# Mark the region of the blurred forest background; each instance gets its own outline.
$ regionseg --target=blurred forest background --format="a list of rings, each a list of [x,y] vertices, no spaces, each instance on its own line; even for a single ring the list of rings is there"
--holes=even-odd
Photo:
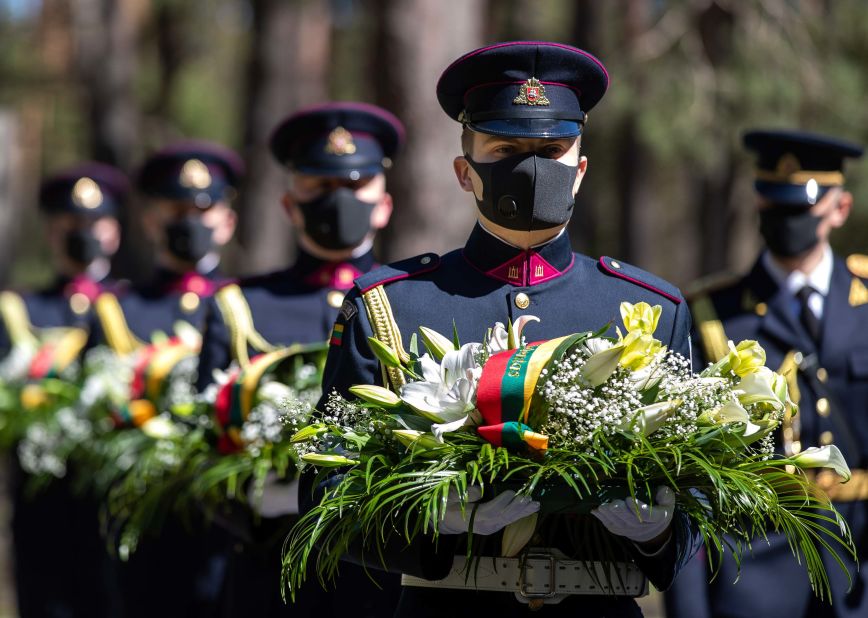
[[[577,45],[600,57],[613,77],[608,94],[593,112],[582,145],[591,163],[570,228],[576,248],[591,255],[609,254],[647,268],[683,286],[699,276],[717,271],[747,269],[759,247],[751,185],[751,158],[741,149],[740,134],[750,127],[798,127],[868,143],[868,2],[855,0],[0,0],[0,286],[39,286],[51,280],[51,267],[40,232],[35,196],[41,176],[87,158],[113,163],[133,174],[146,153],[180,136],[218,140],[241,151],[250,170],[237,203],[242,227],[225,260],[229,272],[244,273],[279,267],[293,259],[293,236],[278,202],[286,177],[267,152],[268,135],[281,119],[300,107],[330,99],[371,101],[390,109],[408,125],[408,144],[388,178],[397,206],[392,225],[380,241],[382,259],[393,260],[426,250],[446,251],[463,243],[474,214],[473,202],[457,189],[450,162],[459,152],[459,127],[439,110],[434,88],[441,71],[460,54],[487,43],[512,39],[546,39]],[[868,157],[847,169],[857,205],[849,226],[832,238],[840,253],[868,250]],[[136,278],[148,273],[150,257],[135,221],[141,205],[133,200],[125,217],[125,241],[116,274]],[[0,615],[12,610],[0,599]],[[0,582],[0,597],[11,598]]]
[[[230,272],[245,273],[281,266],[293,258],[292,235],[278,202],[285,177],[266,151],[267,136],[280,119],[301,106],[331,99],[370,101],[390,109],[408,124],[409,142],[389,178],[397,206],[391,229],[382,239],[381,255],[388,261],[426,250],[446,250],[462,243],[475,210],[452,178],[451,159],[459,152],[458,127],[438,108],[434,88],[441,70],[464,51],[498,40],[539,38],[574,44],[599,56],[612,74],[610,91],[593,113],[582,145],[591,167],[581,190],[571,233],[579,251],[610,254],[652,270],[683,286],[704,273],[748,267],[758,246],[751,190],[751,159],[741,148],[740,133],[754,126],[797,127],[868,142],[868,4],[863,0],[276,0],[0,0],[0,285],[35,286],[50,280],[50,265],[40,237],[35,198],[41,175],[86,158],[111,162],[133,174],[145,153],[177,137],[199,137],[220,141],[241,151],[250,169],[238,202],[241,230],[225,261]],[[857,206],[851,225],[833,239],[841,252],[868,250],[868,160],[852,164],[848,171]],[[126,218],[126,240],[118,274],[135,277],[148,271],[148,253],[135,223],[138,205],[133,200]]]

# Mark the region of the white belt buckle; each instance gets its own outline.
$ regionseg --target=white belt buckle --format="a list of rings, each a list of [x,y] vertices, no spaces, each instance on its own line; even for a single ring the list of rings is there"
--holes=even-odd
[[[519,584],[519,590],[516,594],[527,600],[538,599],[549,599],[557,596],[556,589],[556,557],[551,553],[538,551],[526,554],[521,565]],[[547,560],[549,573],[549,592],[531,592],[528,590],[529,586],[527,579],[527,571],[531,560]]]

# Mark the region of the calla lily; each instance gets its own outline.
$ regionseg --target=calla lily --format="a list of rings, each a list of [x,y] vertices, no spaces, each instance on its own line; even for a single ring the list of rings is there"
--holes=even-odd
[[[401,405],[401,399],[391,391],[385,388],[374,385],[357,385],[349,388],[350,392],[366,402],[372,404],[386,408],[392,408]]]
[[[645,302],[641,302],[634,304],[627,302],[622,302],[620,306],[620,312],[624,325],[628,332],[636,332],[646,335],[653,335],[657,327],[663,308],[659,305],[651,306]]]
[[[455,347],[452,341],[434,330],[423,326],[419,330],[424,344],[429,352],[435,359],[440,360],[449,352],[454,351]]]
[[[745,427],[741,434],[744,438],[753,440],[760,432],[769,433],[766,430],[766,424],[758,425],[751,420],[750,416],[738,400],[732,400],[717,410],[708,414],[702,415],[706,420],[710,420],[714,424],[723,425],[735,423],[743,423]]]
[[[582,377],[592,386],[596,387],[608,380],[618,367],[619,362],[624,349],[623,345],[619,344],[600,350],[594,353],[587,359],[581,370]],[[590,342],[585,342],[586,346]]]
[[[800,468],[804,469],[819,468],[831,468],[847,482],[851,477],[851,472],[839,448],[834,445],[828,445],[826,446],[809,448],[803,451],[798,455],[792,458],[794,464]]]
[[[755,371],[744,376],[733,391],[742,405],[767,404],[778,410],[783,409],[787,399],[781,400],[775,389],[775,373],[765,367],[760,367]]]
[[[671,401],[661,402],[642,407],[634,411],[620,428],[626,431],[632,431],[641,434],[646,437],[652,434],[664,425],[671,413],[682,403],[678,400]]]

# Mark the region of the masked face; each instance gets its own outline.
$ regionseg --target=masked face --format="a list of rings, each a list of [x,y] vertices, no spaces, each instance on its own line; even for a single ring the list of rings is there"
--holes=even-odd
[[[768,248],[773,254],[783,257],[793,257],[803,254],[817,245],[819,241],[817,230],[822,218],[812,215],[809,208],[802,208],[790,206],[774,205],[760,210],[760,232],[764,239]]]
[[[68,258],[79,265],[85,266],[89,265],[97,259],[105,256],[100,242],[91,228],[85,228],[83,229],[75,229],[68,232],[65,238],[65,251]]]
[[[205,225],[199,216],[188,216],[172,222],[165,226],[165,236],[168,250],[175,257],[185,262],[196,263],[204,257],[214,248],[213,237],[213,230]]]
[[[508,229],[526,231],[549,229],[567,223],[572,213],[575,201],[572,190],[579,167],[567,165],[531,152],[512,156],[490,163],[477,163],[467,154],[467,161],[482,181],[483,189],[482,199],[477,198],[477,205],[481,213],[491,221]]]
[[[376,204],[363,201],[357,198],[353,190],[346,187],[340,187],[308,202],[302,202],[298,205],[304,217],[304,232],[318,245],[325,249],[334,250],[348,249],[359,245],[371,231],[371,216]]]

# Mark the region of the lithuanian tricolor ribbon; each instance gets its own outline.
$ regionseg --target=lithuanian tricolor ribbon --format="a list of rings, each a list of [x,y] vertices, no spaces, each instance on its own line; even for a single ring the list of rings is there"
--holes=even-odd
[[[547,449],[548,437],[535,432],[532,427],[538,419],[532,418],[534,396],[542,370],[553,360],[560,358],[583,335],[576,334],[536,343],[513,350],[509,350],[492,355],[484,366],[477,391],[477,407],[483,418],[483,425],[478,428],[479,434],[494,445],[515,448],[529,447],[535,450],[543,451]]]

